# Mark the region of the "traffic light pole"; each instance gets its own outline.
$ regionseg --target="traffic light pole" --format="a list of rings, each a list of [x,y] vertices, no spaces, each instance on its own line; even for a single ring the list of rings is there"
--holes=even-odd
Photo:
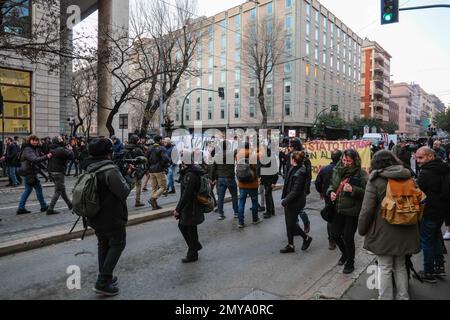
[[[332,105],[331,107],[323,109],[322,111],[318,113],[315,119],[315,121],[313,125],[313,131],[316,128],[318,119],[323,112],[324,114],[324,112],[329,110],[333,111],[337,111],[338,109],[337,110],[335,109],[339,107],[336,105]],[[316,135],[314,132],[314,137],[315,139]]]
[[[191,90],[185,97],[182,106],[181,120],[181,124],[180,128],[185,128],[184,123],[184,114],[185,104],[188,98],[193,92],[198,91],[202,91],[213,92],[218,93],[220,91],[210,89],[198,88]]]
[[[419,9],[438,8],[450,8],[450,5],[447,5],[441,4],[439,5],[433,5],[421,6],[413,7],[403,8],[399,8],[399,11],[418,10]]]

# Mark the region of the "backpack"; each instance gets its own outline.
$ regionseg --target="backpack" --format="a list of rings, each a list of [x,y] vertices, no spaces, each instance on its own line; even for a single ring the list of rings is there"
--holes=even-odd
[[[248,158],[244,158],[244,163],[241,163],[241,159],[238,164],[236,166],[236,176],[239,182],[247,183],[255,180],[255,174],[251,167],[249,163],[249,159]]]
[[[213,192],[211,180],[205,175],[204,175],[200,177],[200,187],[196,197],[198,204],[200,204],[203,208],[204,213],[209,213],[213,211],[216,205],[216,200]]]
[[[94,172],[86,172],[80,175],[77,180],[74,187],[73,192],[73,198],[72,202],[73,208],[73,212],[77,215],[84,218],[90,218],[95,217],[98,213],[100,209],[100,205],[99,200],[97,189],[97,174],[103,172],[117,168],[114,164],[109,164],[102,167]]]
[[[388,182],[386,191],[386,195],[381,204],[381,217],[389,223],[393,225],[401,225],[408,226],[417,224],[422,216],[424,208],[423,202],[427,196],[419,189],[412,178],[405,180],[400,180],[388,179]]]

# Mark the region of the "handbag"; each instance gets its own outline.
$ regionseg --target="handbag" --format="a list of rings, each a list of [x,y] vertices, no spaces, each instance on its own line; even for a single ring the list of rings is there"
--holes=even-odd
[[[320,213],[323,219],[328,222],[332,222],[337,213],[335,202],[331,201],[332,200],[327,197],[326,202],[325,200],[325,205],[324,209],[322,209]],[[346,180],[342,181],[338,188],[336,192],[336,196],[338,196],[346,183],[348,182],[348,179],[344,179]]]

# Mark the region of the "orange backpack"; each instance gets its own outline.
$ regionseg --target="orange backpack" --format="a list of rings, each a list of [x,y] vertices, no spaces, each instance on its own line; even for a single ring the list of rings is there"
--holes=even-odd
[[[424,208],[423,202],[427,196],[419,189],[413,179],[401,180],[388,179],[388,182],[386,191],[386,195],[381,204],[381,217],[391,224],[408,226],[417,224],[420,220],[422,216]]]

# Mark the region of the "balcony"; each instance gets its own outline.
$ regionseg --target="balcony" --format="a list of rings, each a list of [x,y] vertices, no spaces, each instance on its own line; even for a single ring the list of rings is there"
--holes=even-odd
[[[383,55],[379,53],[375,53],[374,55],[374,59],[376,63],[378,61],[382,63],[385,61],[383,60],[385,60]]]

